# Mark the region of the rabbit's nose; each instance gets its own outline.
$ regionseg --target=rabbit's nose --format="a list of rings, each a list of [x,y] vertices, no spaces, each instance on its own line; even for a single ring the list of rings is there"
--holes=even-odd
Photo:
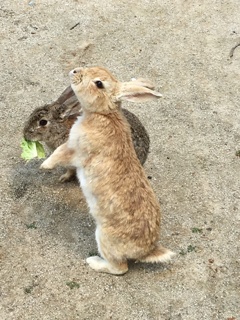
[[[78,73],[83,69],[79,67],[80,68],[76,68],[71,71],[72,74],[77,74]]]

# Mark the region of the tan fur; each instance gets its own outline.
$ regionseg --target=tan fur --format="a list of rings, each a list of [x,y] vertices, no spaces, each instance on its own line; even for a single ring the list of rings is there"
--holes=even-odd
[[[159,204],[134,150],[129,125],[122,113],[120,106],[120,100],[130,100],[134,97],[133,101],[158,98],[160,94],[148,88],[129,83],[119,83],[106,69],[96,67],[84,69],[76,68],[70,74],[73,89],[82,106],[83,114],[73,126],[71,130],[68,142],[61,146],[40,166],[45,169],[50,169],[58,165],[72,165],[77,167],[77,174],[91,212],[97,224],[96,239],[101,257],[91,257],[86,260],[95,271],[122,274],[128,270],[127,260],[131,259],[149,262],[157,262],[169,260],[173,253],[159,245],[160,212]],[[104,88],[100,90],[96,85],[96,81],[102,81]]]

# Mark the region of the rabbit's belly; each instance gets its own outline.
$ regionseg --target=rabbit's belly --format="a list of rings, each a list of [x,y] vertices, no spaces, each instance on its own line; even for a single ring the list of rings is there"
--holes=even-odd
[[[96,210],[97,202],[96,198],[93,194],[90,185],[87,180],[84,171],[84,170],[85,169],[79,168],[77,170],[77,175],[80,182],[81,187],[87,202],[90,209],[91,214],[94,214],[95,208]]]
[[[76,151],[79,147],[79,135],[81,131],[80,129],[81,123],[83,120],[83,116],[79,116],[76,121],[73,125],[70,131],[69,136],[68,143],[68,147],[71,149],[76,149]]]

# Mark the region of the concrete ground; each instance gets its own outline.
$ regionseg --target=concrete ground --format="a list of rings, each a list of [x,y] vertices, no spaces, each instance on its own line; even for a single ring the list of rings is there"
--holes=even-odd
[[[158,0],[123,1],[104,0],[100,2],[79,0],[57,1],[50,0],[12,1],[2,0],[0,6],[0,73],[1,162],[0,288],[0,320],[71,320],[75,319],[178,320],[202,319],[240,320],[239,238],[240,222],[240,92],[240,45],[240,15],[239,0],[220,1]],[[55,99],[69,83],[68,74],[71,67],[101,65],[107,67],[121,80],[126,81],[133,77],[147,77],[156,83],[156,88],[165,96],[160,101],[141,104],[123,104],[141,119],[151,136],[151,150],[145,168],[160,201],[163,215],[161,237],[163,245],[175,251],[177,255],[171,263],[159,265],[131,264],[127,274],[120,277],[96,273],[87,266],[85,259],[96,251],[94,232],[95,227],[77,182],[62,184],[58,181],[61,169],[46,173],[39,170],[41,159],[25,163],[20,157],[20,143],[24,123],[33,109]]]

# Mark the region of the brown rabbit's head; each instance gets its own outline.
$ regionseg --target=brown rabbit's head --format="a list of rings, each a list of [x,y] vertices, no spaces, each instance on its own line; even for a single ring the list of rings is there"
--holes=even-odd
[[[69,74],[71,81],[71,85],[82,106],[85,111],[92,112],[107,113],[119,107],[121,101],[124,100],[136,102],[150,100],[163,96],[159,93],[150,89],[152,85],[141,80],[143,79],[134,81],[121,83],[106,69],[101,67],[93,67],[91,68],[74,68]]]
[[[51,110],[51,106],[52,105],[48,104],[42,107],[36,108],[30,116],[25,124],[24,129],[24,135],[25,139],[33,141],[43,141],[47,131],[49,130],[49,126],[50,126],[53,120],[53,116]]]
[[[69,134],[69,131],[72,125],[80,114],[80,110],[81,108],[79,103],[74,96],[65,101],[68,102],[62,104],[55,102],[46,105],[42,107],[36,108],[29,117],[25,124],[23,132],[25,140],[38,141],[45,142],[51,149],[55,149],[61,144],[65,142]]]

